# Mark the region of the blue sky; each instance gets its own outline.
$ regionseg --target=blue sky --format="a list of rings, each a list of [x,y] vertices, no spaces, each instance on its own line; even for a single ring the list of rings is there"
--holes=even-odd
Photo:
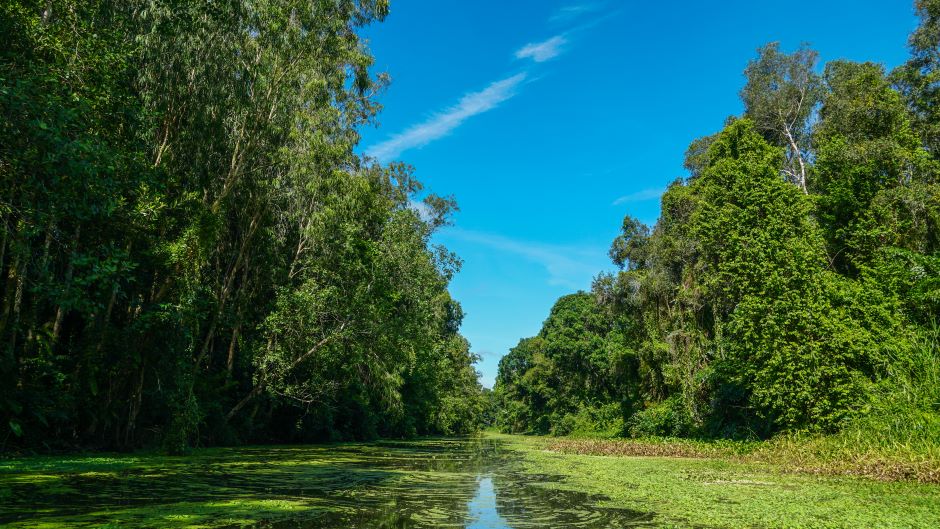
[[[484,385],[491,387],[500,357],[521,338],[536,334],[557,297],[589,287],[596,273],[613,269],[606,252],[626,213],[652,224],[658,216],[660,192],[683,173],[682,158],[692,139],[717,131],[727,116],[742,112],[737,94],[743,83],[742,71],[760,44],[779,40],[786,51],[808,41],[823,59],[873,60],[892,67],[907,59],[906,38],[917,22],[909,0],[791,0],[785,4],[739,0],[707,1],[392,0],[391,14],[386,21],[364,31],[376,60],[376,71],[389,73],[393,84],[378,98],[385,107],[375,128],[364,128],[361,151],[384,161],[399,160],[411,164],[431,192],[455,196],[462,210],[437,238],[465,261],[450,290],[466,311],[462,332],[482,359],[478,365]]]

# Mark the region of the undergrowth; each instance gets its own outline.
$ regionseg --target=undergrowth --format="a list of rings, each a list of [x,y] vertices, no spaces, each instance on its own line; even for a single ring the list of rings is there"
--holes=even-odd
[[[887,481],[915,481],[940,484],[940,327],[934,326],[920,335],[913,349],[889,359],[883,382],[873,384],[872,397],[866,408],[862,410],[837,433],[828,435],[806,432],[784,433],[765,441],[702,440],[670,437],[643,437],[631,439],[609,439],[605,431],[592,438],[583,434],[577,438],[559,438],[547,440],[546,449],[566,453],[620,456],[719,458],[772,464],[784,471],[831,475],[856,475]]]

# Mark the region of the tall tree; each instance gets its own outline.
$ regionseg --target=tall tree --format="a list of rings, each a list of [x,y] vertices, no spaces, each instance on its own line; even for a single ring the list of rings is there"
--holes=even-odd
[[[746,115],[753,120],[756,127],[771,144],[786,148],[786,161],[784,172],[789,180],[806,192],[809,169],[807,155],[809,148],[809,120],[822,95],[820,77],[814,72],[819,55],[805,45],[791,54],[780,52],[779,43],[772,43],[758,49],[759,57],[750,62],[745,70],[746,84],[741,93]]]

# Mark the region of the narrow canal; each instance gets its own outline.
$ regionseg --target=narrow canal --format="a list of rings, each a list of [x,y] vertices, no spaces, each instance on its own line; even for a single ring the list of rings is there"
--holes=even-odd
[[[524,473],[518,455],[502,448],[498,439],[472,438],[297,447],[267,447],[209,450],[187,457],[56,458],[32,460],[29,472],[18,472],[16,465],[0,473],[0,523],[15,527],[251,527],[277,529],[376,528],[456,528],[479,529],[652,527],[653,514],[600,507],[604,498],[559,490],[551,485],[558,477]]]

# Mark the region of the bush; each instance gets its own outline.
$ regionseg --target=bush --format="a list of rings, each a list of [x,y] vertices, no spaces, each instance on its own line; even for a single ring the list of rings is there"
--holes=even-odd
[[[695,428],[693,419],[684,401],[678,396],[673,396],[662,402],[653,405],[633,415],[629,422],[628,430],[630,435],[634,437],[651,437],[655,436],[674,437],[686,436],[692,434]]]
[[[940,327],[935,325],[920,334],[911,349],[898,351],[889,359],[887,367],[888,375],[873,387],[871,403],[867,412],[850,421],[838,436],[856,447],[876,451],[909,451],[913,453],[939,452],[940,438]]]
[[[562,416],[553,422],[551,434],[557,436],[566,435],[584,437],[616,437],[625,434],[625,425],[621,406],[615,402],[601,405],[581,407],[576,413],[569,413]]]

